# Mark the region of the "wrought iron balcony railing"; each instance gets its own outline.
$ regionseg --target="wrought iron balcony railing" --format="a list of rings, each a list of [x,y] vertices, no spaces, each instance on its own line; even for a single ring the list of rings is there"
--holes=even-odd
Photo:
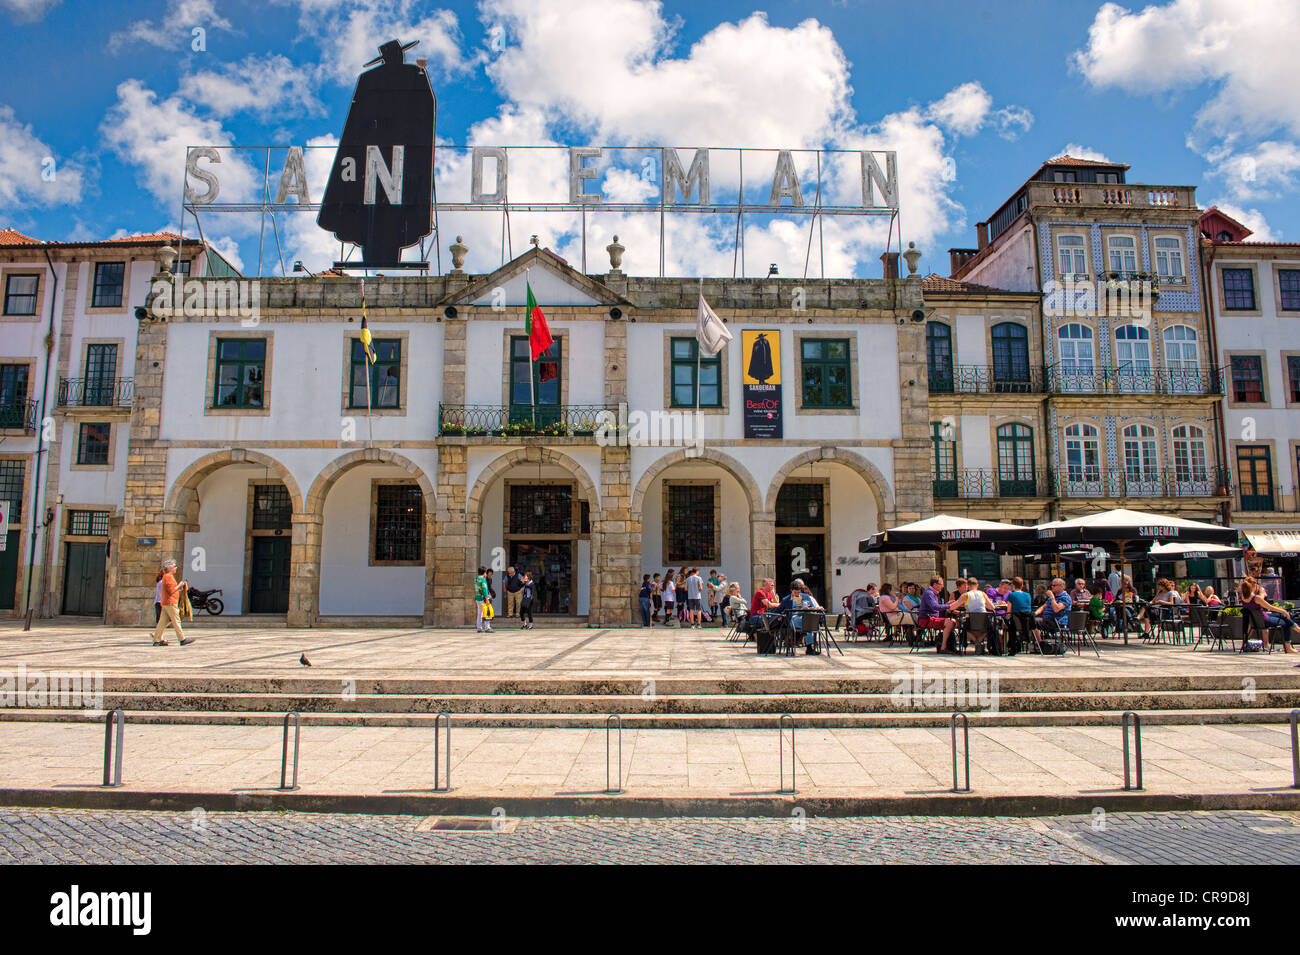
[[[1046,369],[1047,387],[1050,392],[1057,395],[1122,394],[1146,394],[1202,396],[1223,394],[1223,371],[1217,367],[1157,367],[1143,364],[1113,368],[1102,368],[1087,362],[1053,364]]]
[[[617,424],[617,409],[598,405],[538,406],[498,406],[439,404],[439,436],[476,436],[519,437],[528,436],[581,437],[592,436],[606,421],[611,425]]]
[[[1232,500],[1233,509],[1240,512],[1265,512],[1300,513],[1300,487],[1288,487],[1278,484],[1257,484],[1233,487]]]
[[[34,432],[36,428],[37,402],[33,399],[12,400],[0,405],[0,429],[15,430],[20,429],[29,432]]]
[[[74,379],[60,378],[57,399],[59,407],[107,407],[111,406],[130,407],[133,400],[134,378],[118,378],[112,379],[82,378]]]
[[[1055,497],[1055,487],[1050,471],[1020,472],[1003,474],[994,469],[963,469],[950,476],[934,479],[934,496],[963,499]]]
[[[1041,394],[1045,392],[1045,370],[1043,366],[1022,365],[1012,362],[1010,366],[952,365],[930,368],[928,377],[929,393],[934,394]]]
[[[1067,467],[1057,473],[1058,497],[1211,497],[1226,494],[1228,486],[1227,471],[1215,467],[1193,468],[1174,467],[1154,468],[1117,468]]]

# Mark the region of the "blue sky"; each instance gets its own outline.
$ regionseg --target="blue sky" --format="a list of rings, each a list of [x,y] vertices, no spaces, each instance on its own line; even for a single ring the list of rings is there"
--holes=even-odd
[[[380,41],[420,39],[439,101],[439,141],[503,146],[524,143],[894,148],[902,168],[902,234],[925,251],[923,269],[947,274],[947,247],[973,245],[974,223],[983,219],[1045,159],[1065,151],[1131,163],[1130,181],[1196,185],[1199,204],[1225,206],[1267,238],[1296,239],[1300,66],[1300,5],[1279,0],[1173,0],[1143,8],[1081,3],[802,1],[773,4],[623,0],[483,0],[479,3],[175,0],[126,4],[47,0],[0,0],[0,50],[7,68],[0,90],[0,224],[47,239],[97,238],[176,226],[185,143],[332,145],[342,126],[355,76]],[[676,224],[669,235],[669,273],[715,273],[732,267],[730,225],[694,219]],[[831,275],[877,275],[886,223],[856,219],[827,222],[825,271]],[[803,269],[808,227],[756,218],[745,232],[749,275],[776,260],[787,275]],[[601,269],[608,235],[620,231],[630,272],[658,271],[657,223],[604,216],[589,222],[591,271]],[[500,217],[480,215],[442,222],[444,248],[457,233],[466,235],[472,272],[500,264]],[[284,256],[318,268],[337,258],[338,245],[305,214],[295,214],[280,232]],[[579,255],[577,218],[569,215],[511,218],[511,245],[517,254],[532,232],[571,259]],[[206,215],[204,232],[248,271],[257,269],[258,219]],[[222,187],[234,195],[264,160],[252,152],[229,155]],[[512,195],[550,188],[552,168],[541,162],[533,169],[511,166]],[[451,191],[464,163],[449,154],[438,175]],[[329,164],[330,150],[321,148],[308,169]],[[278,272],[280,263],[264,253],[263,271]],[[193,50],[195,26],[203,30],[203,49]],[[714,173],[725,197],[726,175]]]

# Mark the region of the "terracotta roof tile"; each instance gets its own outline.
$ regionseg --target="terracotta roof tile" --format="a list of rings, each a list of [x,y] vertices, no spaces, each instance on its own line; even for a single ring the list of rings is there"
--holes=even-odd
[[[1002,292],[1007,291],[992,287],[941,276],[936,273],[932,273],[922,279],[922,291],[940,292],[977,293]]]
[[[40,245],[41,241],[11,228],[0,230],[0,246],[29,245]]]
[[[1063,154],[1048,160],[1043,165],[1099,166],[1097,167],[1119,167],[1125,169],[1131,168],[1129,164],[1120,163],[1105,161],[1099,161],[1083,159],[1072,157],[1067,154]]]

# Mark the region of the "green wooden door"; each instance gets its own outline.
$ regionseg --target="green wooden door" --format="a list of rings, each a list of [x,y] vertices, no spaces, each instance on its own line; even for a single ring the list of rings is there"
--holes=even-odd
[[[21,543],[21,531],[16,529],[7,532],[5,551],[0,552],[0,610],[11,610],[15,608],[18,562]]]
[[[63,607],[62,612],[70,615],[101,616],[103,612],[103,596],[107,549],[106,544],[89,542],[68,542],[66,549]]]
[[[253,537],[253,545],[249,609],[249,613],[286,613],[288,609],[291,543],[288,537]]]

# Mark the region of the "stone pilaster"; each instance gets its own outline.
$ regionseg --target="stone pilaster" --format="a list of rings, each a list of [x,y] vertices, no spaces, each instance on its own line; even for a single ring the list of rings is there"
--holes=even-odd
[[[601,495],[603,511],[593,530],[592,560],[596,570],[596,585],[592,603],[592,622],[601,626],[628,626],[638,619],[637,592],[640,586],[641,573],[640,518],[631,514],[631,453],[627,446],[607,446],[602,449],[601,472]],[[596,539],[597,526],[599,530],[599,544]]]
[[[751,585],[756,591],[764,578],[776,578],[775,565],[776,556],[775,535],[776,518],[773,512],[751,513]]]
[[[315,625],[319,616],[319,592],[323,521],[321,515],[295,514],[292,520],[291,571],[289,586],[289,603],[286,619],[287,625],[293,627],[310,627]]]
[[[472,592],[479,521],[467,515],[467,445],[447,442],[439,447],[432,543],[432,563],[430,600],[426,603],[425,622],[442,626],[463,626],[474,622]],[[431,557],[426,553],[426,567]]]

